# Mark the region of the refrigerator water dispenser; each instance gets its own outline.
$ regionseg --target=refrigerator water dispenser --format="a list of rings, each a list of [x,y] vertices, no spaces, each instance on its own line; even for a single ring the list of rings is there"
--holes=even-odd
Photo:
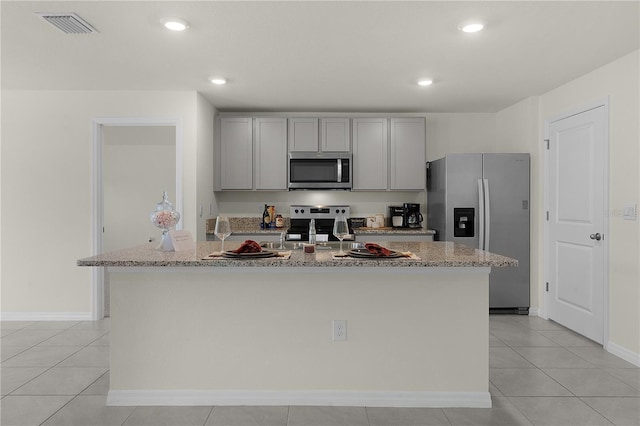
[[[473,238],[474,236],[475,208],[454,208],[454,237],[468,237]]]

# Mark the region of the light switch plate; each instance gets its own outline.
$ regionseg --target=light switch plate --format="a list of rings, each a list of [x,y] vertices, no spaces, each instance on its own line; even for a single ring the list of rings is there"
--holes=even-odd
[[[624,205],[623,212],[623,216],[624,220],[633,220],[633,221],[637,220],[637,204],[628,203]]]

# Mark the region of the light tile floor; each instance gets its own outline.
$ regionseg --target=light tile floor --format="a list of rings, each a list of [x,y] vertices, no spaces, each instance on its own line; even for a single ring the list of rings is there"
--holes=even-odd
[[[310,425],[323,426],[506,425],[510,426],[521,425],[640,425],[640,369],[608,353],[596,344],[552,322],[536,317],[508,315],[490,316],[490,390],[493,402],[492,409],[444,408],[280,407],[107,407],[105,403],[108,386],[109,320],[94,322],[1,322],[1,401],[0,424],[4,426],[47,425],[81,426],[106,425],[243,426],[259,425],[296,426]]]

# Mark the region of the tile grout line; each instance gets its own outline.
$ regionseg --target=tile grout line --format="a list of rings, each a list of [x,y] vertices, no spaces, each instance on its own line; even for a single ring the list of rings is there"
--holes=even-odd
[[[140,407],[136,406],[134,408],[124,420],[121,424],[121,426],[124,426],[129,419],[135,412],[135,411]]]
[[[370,407],[365,406],[364,408],[365,410],[365,416],[367,421],[367,425],[371,426],[371,422],[369,416],[369,412],[368,412]]]
[[[585,401],[584,400],[585,397],[578,397],[579,400],[608,421],[613,425],[617,425],[616,424],[613,420],[609,419],[606,415],[602,413],[594,407],[593,407]]]
[[[213,405],[206,418],[202,426],[206,426],[207,423],[213,414],[213,410],[214,411],[216,407],[217,406]]]
[[[519,413],[532,425],[535,426],[535,424],[524,412],[520,410],[516,404],[512,401],[511,397],[509,397],[505,395],[505,397],[509,402],[516,410]]]
[[[45,423],[59,412],[73,401],[78,397],[78,393],[69,400],[69,401],[62,406],[48,417],[41,422],[39,426],[43,426]]]
[[[451,419],[447,416],[446,411],[442,408],[440,408],[441,411],[444,417],[447,421],[449,426],[453,425],[453,423]],[[493,407],[493,401],[492,403],[492,409]]]

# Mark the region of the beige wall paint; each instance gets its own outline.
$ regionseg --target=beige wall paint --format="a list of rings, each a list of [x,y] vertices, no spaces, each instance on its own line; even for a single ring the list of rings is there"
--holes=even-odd
[[[490,113],[429,113],[426,119],[427,160],[431,161],[441,158],[449,153],[462,153],[501,152],[500,148],[496,143],[496,114]]]
[[[196,165],[196,92],[58,91],[2,91],[2,247],[2,311],[4,317],[21,313],[51,313],[84,315],[91,311],[91,269],[76,267],[76,260],[92,254],[92,202],[92,120],[97,117],[174,117],[182,121],[184,145],[184,205],[183,218],[184,228],[196,235],[197,228]]]
[[[640,260],[640,235],[639,222],[623,220],[622,211],[624,203],[638,203],[640,191],[640,175],[639,146],[640,137],[639,122],[640,112],[639,99],[640,53],[636,51],[540,96],[540,131],[542,135],[545,120],[577,109],[608,97],[610,110],[609,149],[609,220],[609,341],[637,354],[640,353]],[[539,296],[542,301],[542,288],[538,288]],[[539,261],[540,277],[543,265]],[[542,223],[537,225],[542,231]]]
[[[214,116],[217,112],[215,108],[199,93],[196,96],[196,156],[195,160],[196,168],[196,195],[197,219],[196,234],[198,240],[204,240],[206,233],[206,220],[217,215],[215,208],[215,202],[213,189],[214,181],[214,172],[213,168],[214,160]]]

